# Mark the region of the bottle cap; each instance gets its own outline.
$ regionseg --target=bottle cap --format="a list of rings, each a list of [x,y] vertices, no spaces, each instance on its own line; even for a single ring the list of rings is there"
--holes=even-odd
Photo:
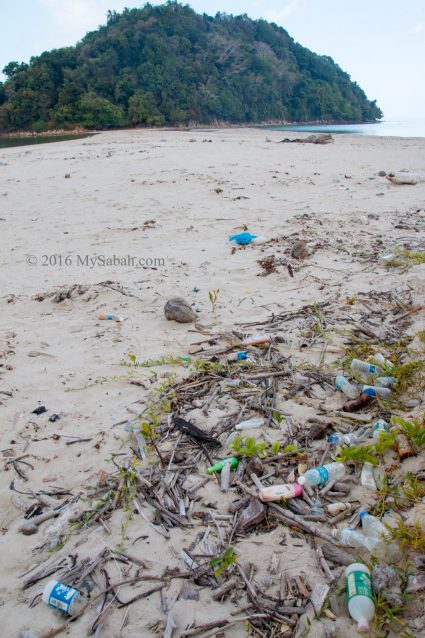
[[[362,510],[359,514],[359,519],[362,520],[365,515],[369,513],[368,512],[364,510]]]
[[[368,632],[369,632],[370,629],[369,624],[366,618],[360,618],[358,621],[358,630],[365,633]]]
[[[306,478],[304,476],[300,476],[297,480],[297,483],[301,486],[303,486],[306,482]]]
[[[295,495],[297,497],[301,496],[303,492],[302,484],[299,483],[299,482],[293,484]]]

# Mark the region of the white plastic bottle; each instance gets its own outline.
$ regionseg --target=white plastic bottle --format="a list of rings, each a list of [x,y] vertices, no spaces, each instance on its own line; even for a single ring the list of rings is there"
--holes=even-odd
[[[372,589],[370,571],[363,563],[353,563],[346,568],[346,577],[348,604],[348,609],[351,616],[357,623],[359,631],[365,632],[369,632],[369,621],[373,619],[375,612],[375,606],[372,596]]]
[[[78,590],[70,586],[62,584],[56,580],[50,580],[45,587],[42,597],[43,602],[50,606],[62,611],[72,616],[77,615],[87,602],[86,598],[80,594]]]
[[[384,419],[380,419],[374,423],[372,430],[372,438],[375,440],[379,440],[381,432],[385,432],[389,430],[389,426],[387,422]]]
[[[255,417],[248,420],[241,422],[235,426],[236,431],[237,430],[242,430],[253,429],[258,428],[263,426],[266,420],[262,417]]]
[[[365,535],[369,537],[374,537],[384,539],[392,538],[389,532],[380,520],[376,517],[372,515],[365,511],[361,511],[359,516]]]
[[[345,394],[348,398],[354,399],[358,397],[360,393],[359,389],[353,384],[349,382],[347,378],[343,375],[338,375],[335,379],[335,384],[336,388]]]
[[[383,371],[380,367],[362,360],[357,359],[353,359],[350,365],[352,371],[358,372],[362,374],[379,374]]]
[[[328,436],[327,439],[328,443],[333,446],[343,445],[350,446],[358,445],[361,441],[361,437],[358,432],[349,432],[351,433],[344,434],[334,433]]]
[[[372,543],[375,542],[375,546],[373,553],[380,559],[384,558],[397,561],[401,558],[401,549],[396,541],[391,542],[391,533],[378,518],[363,511],[359,515],[362,525],[362,529],[367,537]]]
[[[383,376],[376,378],[374,382],[375,386],[387,388],[391,388],[392,386],[396,385],[397,381],[395,377],[389,376]]]
[[[374,476],[373,465],[369,462],[365,462],[362,468],[360,477],[362,486],[375,491],[377,487]]]
[[[314,486],[326,483],[335,479],[340,480],[345,474],[346,468],[342,463],[334,462],[329,464],[308,470],[303,475],[298,478],[297,482],[302,486],[304,485],[309,486]]]

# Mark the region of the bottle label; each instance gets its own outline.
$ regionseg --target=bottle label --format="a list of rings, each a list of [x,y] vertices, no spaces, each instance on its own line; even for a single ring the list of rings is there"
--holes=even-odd
[[[61,610],[65,612],[68,612],[73,600],[75,596],[79,594],[78,590],[63,584],[57,583],[50,593],[49,600],[49,605],[53,607]]]
[[[346,578],[347,588],[348,602],[354,597],[359,595],[368,597],[372,599],[372,592],[371,579],[370,575],[366,572],[360,571],[354,571],[349,574]]]
[[[324,466],[320,466],[316,468],[320,476],[320,483],[324,483],[328,481],[329,479],[329,473],[326,467]]]
[[[387,431],[389,428],[385,421],[381,420],[379,420],[374,424],[373,429],[375,431]]]

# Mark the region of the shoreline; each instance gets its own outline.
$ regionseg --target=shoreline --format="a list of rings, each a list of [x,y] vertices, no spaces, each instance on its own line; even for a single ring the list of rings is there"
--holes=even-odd
[[[267,423],[245,434],[266,445],[298,443],[299,454],[283,453],[278,462],[262,459],[261,473],[273,484],[293,481],[306,463],[318,465],[327,449],[326,433],[356,431],[360,423],[340,416],[345,400],[333,383],[353,347],[366,356],[372,348],[403,363],[422,346],[419,334],[424,330],[425,264],[409,262],[408,267],[388,267],[382,257],[400,247],[412,253],[423,251],[425,182],[400,187],[381,174],[403,169],[422,174],[425,140],[341,135],[328,145],[280,144],[281,132],[250,127],[226,128],[180,134],[181,130],[132,129],[100,132],[92,138],[15,148],[0,168],[3,292],[0,305],[3,320],[0,334],[3,428],[0,492],[2,571],[0,581],[4,636],[14,636],[30,626],[35,636],[59,635],[65,625],[68,638],[89,635],[99,611],[96,603],[71,624],[37,598],[50,578],[64,579],[74,567],[86,573],[94,558],[102,561],[88,577],[93,599],[105,588],[105,572],[112,585],[140,575],[155,581],[117,587],[120,601],[133,603],[123,610],[109,598],[102,633],[105,637],[124,635],[155,638],[168,622],[165,602],[173,601],[172,618],[178,635],[217,620],[241,618],[241,608],[254,602],[237,568],[232,571],[233,591],[214,601],[208,562],[234,546],[238,563],[262,600],[264,589],[273,601],[281,601],[290,621],[283,631],[281,615],[277,629],[288,638],[317,584],[334,588],[344,567],[331,564],[335,584],[330,583],[308,533],[295,532],[291,522],[269,518],[239,532],[236,502],[246,495],[234,484],[222,493],[219,477],[208,477],[209,458],[185,433],[170,426],[176,413],[222,443],[207,450],[213,461],[231,456],[230,438],[238,421],[262,416]],[[167,490],[155,478],[163,470],[152,445],[144,462],[138,458],[138,441],[127,428],[164,399],[167,388],[172,390],[160,415],[157,440],[166,463]],[[80,528],[65,521],[59,533],[53,521],[41,522],[31,537],[20,532],[26,510],[40,499],[43,512],[62,506],[71,520],[79,516]],[[334,638],[358,638],[356,625],[347,615],[345,594],[332,589],[340,610],[334,619],[313,619],[315,635],[323,635],[329,622]],[[261,331],[274,339],[267,347],[245,346],[254,363],[231,371],[242,386],[226,384],[229,350]],[[347,464],[349,494],[336,498],[354,503],[350,517],[378,496],[359,483],[360,465]],[[185,325],[165,320],[164,303],[174,296],[184,297],[198,317]],[[402,620],[414,636],[425,631],[425,616],[418,614],[425,594],[418,592],[408,598]],[[409,420],[423,417],[424,392],[413,382],[405,397],[420,402],[387,408]],[[404,460],[389,459],[393,479],[423,469],[423,452]],[[246,229],[266,242],[234,247],[227,238]],[[374,401],[362,414],[367,429],[385,412],[380,403]],[[241,625],[217,628],[229,638],[241,638],[247,631]],[[294,244],[305,240],[308,254],[298,259],[293,256]],[[366,550],[345,548],[352,558],[371,559]],[[103,313],[123,316],[122,323],[98,318]],[[329,519],[313,523],[330,535]],[[24,590],[25,580],[40,572],[41,578]],[[278,413],[272,428],[267,420],[271,410]],[[318,426],[325,428],[318,440],[313,433]],[[201,379],[187,380],[201,371],[207,371]],[[163,597],[153,586],[164,585]],[[98,518],[84,516],[93,509]],[[282,573],[287,584],[282,596]]]

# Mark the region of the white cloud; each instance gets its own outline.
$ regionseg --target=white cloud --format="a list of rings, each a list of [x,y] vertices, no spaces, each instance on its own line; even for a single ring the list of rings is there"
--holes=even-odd
[[[408,31],[406,35],[416,35],[422,33],[425,29],[425,24],[421,22],[418,22]]]
[[[95,29],[101,24],[106,23],[106,13],[113,3],[113,9],[120,10],[126,5],[126,1],[120,2],[114,2],[110,0],[41,0],[42,5],[47,14],[54,26],[70,44],[84,36],[87,31]]]
[[[268,20],[274,22],[278,24],[282,24],[291,16],[298,10],[299,0],[292,0],[288,2],[280,9],[267,11],[264,16]]]

